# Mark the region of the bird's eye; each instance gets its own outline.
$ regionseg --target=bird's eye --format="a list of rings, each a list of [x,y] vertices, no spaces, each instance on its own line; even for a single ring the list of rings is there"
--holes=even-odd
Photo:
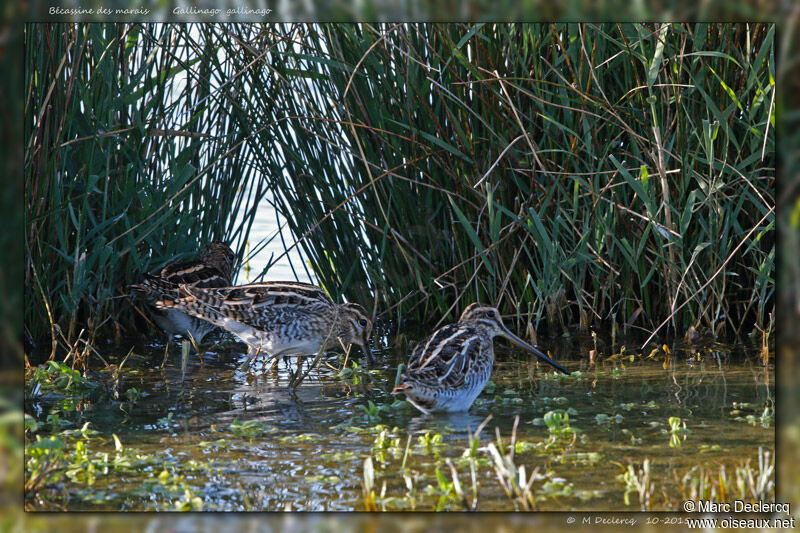
[[[493,310],[491,310],[487,312],[487,315],[489,318],[493,318],[495,315],[495,311]]]
[[[364,318],[363,318],[359,320],[359,324],[362,326],[366,326],[367,324],[367,320]]]

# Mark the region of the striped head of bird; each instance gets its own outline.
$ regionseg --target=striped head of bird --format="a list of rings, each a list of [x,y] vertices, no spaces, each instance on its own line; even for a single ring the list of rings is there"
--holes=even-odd
[[[374,361],[369,344],[369,340],[372,329],[372,321],[365,308],[358,304],[354,303],[346,303],[338,306],[337,312],[336,325],[334,329],[337,336],[341,339],[345,346],[354,344],[361,347],[365,355],[368,364],[372,365]]]
[[[565,374],[569,375],[570,373],[555,361],[514,334],[504,325],[500,312],[496,308],[489,305],[477,303],[472,303],[463,312],[458,323],[468,324],[479,329],[484,334],[491,339],[497,336],[504,337],[517,346],[536,355],[538,358],[548,363]]]
[[[200,260],[207,265],[215,268],[227,278],[230,279],[233,271],[233,267],[235,260],[235,254],[229,246],[220,241],[212,241],[204,248],[200,255]]]

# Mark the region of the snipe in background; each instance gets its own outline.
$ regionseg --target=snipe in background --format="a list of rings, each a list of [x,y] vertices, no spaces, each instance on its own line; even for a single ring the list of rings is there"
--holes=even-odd
[[[233,267],[235,255],[229,246],[219,241],[211,241],[202,251],[196,259],[187,261],[170,263],[154,274],[145,274],[141,282],[130,287],[144,298],[148,312],[156,324],[170,335],[180,335],[193,338],[197,344],[216,327],[207,321],[189,315],[177,309],[167,309],[156,307],[156,302],[160,300],[179,298],[179,286],[205,288],[222,287],[231,285]]]
[[[372,322],[364,308],[355,303],[335,304],[321,288],[309,284],[294,282],[263,282],[233,287],[205,288],[189,285],[181,285],[179,299],[166,298],[155,303],[161,309],[181,311],[227,330],[248,345],[248,355],[240,370],[248,369],[256,356],[262,354],[274,358],[291,355],[307,356],[340,346],[339,338],[345,346],[355,344],[361,346],[370,365],[374,362],[368,343],[372,328]]]

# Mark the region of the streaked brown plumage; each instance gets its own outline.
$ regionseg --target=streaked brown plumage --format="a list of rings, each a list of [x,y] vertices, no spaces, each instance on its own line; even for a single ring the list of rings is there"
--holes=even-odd
[[[215,326],[206,321],[186,314],[179,310],[157,308],[154,303],[159,300],[179,297],[178,288],[182,285],[207,288],[229,286],[231,282],[235,255],[228,245],[218,241],[213,241],[206,246],[196,259],[168,264],[155,274],[145,274],[141,283],[131,287],[143,296],[147,304],[147,308],[154,321],[169,335],[191,336],[198,344]]]
[[[369,364],[373,362],[368,342],[372,327],[372,323],[365,309],[355,303],[335,304],[321,288],[312,285],[294,282],[264,282],[232,287],[208,288],[186,285],[180,287],[180,297],[176,299],[165,298],[155,304],[164,309],[178,309],[192,316],[204,319],[233,333],[248,345],[248,358],[239,368],[247,369],[260,352],[272,358],[288,355],[314,355],[320,351],[338,347],[340,338],[345,345],[357,344],[362,347]]]
[[[491,374],[494,361],[493,338],[500,334],[566,374],[570,374],[563,367],[513,334],[504,326],[499,311],[491,306],[474,303],[466,308],[457,323],[442,327],[417,345],[412,352],[408,365],[393,393],[405,393],[407,400],[424,413],[440,411],[451,412],[468,410],[487,383]]]

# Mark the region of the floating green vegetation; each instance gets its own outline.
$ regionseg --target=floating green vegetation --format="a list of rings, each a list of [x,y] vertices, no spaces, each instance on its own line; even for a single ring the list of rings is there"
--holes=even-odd
[[[438,454],[443,445],[443,436],[439,433],[432,433],[426,430],[422,435],[418,436],[416,442],[416,446],[420,448],[425,453],[431,453]]]
[[[602,491],[576,489],[573,484],[550,469],[539,466],[532,468],[520,464],[518,456],[530,452],[545,453],[547,442],[531,443],[517,438],[519,416],[515,417],[510,439],[506,441],[501,436],[499,428],[495,428],[495,439],[481,445],[480,436],[483,429],[493,417],[489,416],[474,432],[469,432],[467,447],[456,457],[440,455],[436,450],[438,435],[427,433],[417,437],[418,445],[411,447],[412,438],[409,434],[404,450],[401,439],[381,434],[373,447],[373,453],[363,462],[362,489],[366,509],[378,510],[407,509],[424,509],[439,510],[454,509],[477,510],[479,505],[480,487],[487,479],[493,479],[516,510],[535,510],[538,503],[565,498],[587,501],[600,495]],[[600,461],[602,455],[594,451],[550,456],[560,461],[565,459],[572,464],[592,465]],[[407,466],[412,448],[419,457],[432,458],[423,471],[418,470],[424,464],[417,462],[414,470]],[[398,471],[384,457],[389,450],[395,460],[402,454],[402,463]],[[393,482],[398,476],[388,472],[397,472],[404,482],[403,494],[398,496]]]
[[[650,401],[646,403],[628,402],[620,404],[620,407],[626,411],[630,411],[636,408],[639,409],[654,409],[659,408],[655,401]]]
[[[495,401],[504,406],[515,405],[519,405],[523,404],[525,400],[519,396],[519,391],[512,389],[505,389],[502,395],[495,395],[494,397]]]
[[[774,403],[769,401],[759,405],[747,402],[733,402],[732,409],[729,414],[733,416],[733,420],[744,422],[754,426],[759,425],[764,428],[768,428],[774,425],[775,415]]]
[[[629,438],[632,445],[642,444],[645,440],[641,437],[637,437],[629,428],[624,428],[620,431]]]
[[[564,405],[568,403],[568,398],[564,397],[554,397],[542,396],[538,397],[534,400],[534,404],[542,403],[547,406],[554,405]]]
[[[355,452],[351,451],[339,451],[331,453],[326,453],[321,455],[322,459],[328,462],[342,463],[353,460],[357,457]]]
[[[580,381],[584,378],[584,374],[579,370],[577,370],[572,372],[568,375],[558,372],[553,371],[544,373],[542,379],[546,380],[563,381]]]
[[[724,449],[721,445],[717,444],[700,444],[698,448],[697,448],[699,453],[703,453],[718,452],[724,451]]]
[[[689,431],[686,427],[685,421],[682,421],[680,417],[673,416],[668,418],[670,440],[669,445],[671,447],[679,447],[686,438],[689,432]]]
[[[360,404],[356,407],[363,412],[368,421],[379,421],[385,416],[394,412],[399,408],[407,405],[407,402],[400,400],[396,400],[389,404],[383,404],[377,405],[372,400],[368,400],[366,405]]]
[[[52,360],[35,368],[32,377],[29,381],[29,387],[28,394],[32,396],[38,395],[44,392],[57,392],[61,394],[72,395],[78,395],[87,393],[98,388],[97,384],[93,383],[82,376],[81,372],[62,362]]]
[[[739,493],[738,485],[757,492],[770,484],[769,477],[761,474],[754,458],[749,468],[734,461],[754,454],[756,445],[771,450],[772,428],[736,422],[736,417],[759,416],[771,403],[773,381],[752,380],[750,361],[708,366],[700,373],[695,365],[677,364],[662,373],[660,361],[640,359],[626,368],[619,383],[607,372],[582,382],[562,383],[531,377],[528,361],[511,358],[498,364],[490,406],[457,415],[421,416],[387,394],[394,375],[394,361],[378,369],[374,382],[386,384],[384,391],[369,391],[369,396],[342,383],[321,383],[329,374],[315,376],[294,393],[286,384],[264,388],[274,377],[218,379],[216,365],[193,365],[186,380],[179,372],[141,366],[139,374],[120,373],[119,400],[107,402],[113,371],[90,368],[79,374],[100,386],[86,389],[74,383],[74,374],[45,367],[52,383],[67,384],[76,397],[40,387],[41,395],[26,399],[26,446],[54,447],[52,458],[74,463],[70,474],[51,478],[25,496],[28,509],[130,510],[275,510],[279,509],[328,510],[365,509],[363,463],[369,456],[373,469],[370,504],[379,510],[479,510],[638,509],[643,460],[647,458],[652,491],[641,494],[651,510],[675,509],[686,479],[685,491],[708,492],[709,483],[720,495],[719,468],[725,466],[725,494]],[[132,466],[115,464],[115,432]],[[626,480],[608,483],[627,469],[615,463],[620,457],[634,468]],[[523,403],[506,410],[493,397],[524,399]],[[489,411],[495,416],[475,432],[476,415]],[[256,480],[266,478],[278,490],[260,488]],[[121,415],[121,406],[136,406],[135,416]],[[31,464],[25,471],[47,472],[47,466]],[[679,438],[681,449],[666,446],[673,436]],[[126,353],[109,354],[109,367]],[[730,398],[754,398],[748,402],[730,403]],[[108,474],[104,473],[103,453],[108,455]],[[709,474],[689,470],[702,464]],[[139,400],[128,402],[131,388]],[[680,402],[672,401],[677,384]],[[711,439],[722,434],[725,442]]]
[[[570,422],[570,414],[576,415],[578,413],[573,408],[550,410],[541,418],[535,418],[530,422],[535,425],[545,425],[549,433],[549,437],[543,444],[545,450],[565,450],[573,445],[578,438],[580,430],[572,426]]]
[[[221,438],[211,441],[200,441],[197,445],[201,448],[209,452],[215,452],[228,447],[234,442],[229,439]]]
[[[595,420],[598,425],[605,425],[613,423],[617,424],[621,424],[624,419],[622,415],[618,414],[611,416],[604,413],[599,413],[595,416]]]
[[[349,352],[344,360],[343,365],[340,369],[334,369],[336,371],[333,377],[338,380],[346,382],[352,385],[360,385],[366,380],[372,379],[369,377],[373,375],[378,371],[374,369],[367,368],[361,365],[356,361],[349,358]]]
[[[593,465],[599,463],[604,456],[601,452],[576,452],[574,453],[566,453],[561,456],[562,459],[572,464],[576,464]]]
[[[372,447],[373,455],[379,462],[383,463],[387,462],[387,454],[389,454],[395,458],[399,456],[403,453],[399,437],[394,437],[384,428],[375,439]]]
[[[166,503],[162,504],[162,510],[191,511],[203,511],[203,500],[201,496],[195,494],[193,490],[185,480],[185,476],[177,474],[173,468],[165,468],[157,476],[157,483],[152,480],[147,480],[143,483],[145,492],[157,494],[167,499],[174,499],[173,504]]]
[[[277,441],[284,444],[289,443],[312,443],[319,442],[324,439],[321,435],[314,433],[299,433],[301,434],[289,435],[285,435],[277,438]]]
[[[334,432],[345,434],[370,435],[376,435],[383,431],[387,431],[390,433],[396,434],[400,431],[398,427],[390,427],[385,424],[379,423],[366,426],[355,426],[350,422],[336,425],[331,428]]]
[[[234,419],[229,428],[235,436],[252,440],[267,434],[271,434],[277,432],[277,428],[269,424],[255,420],[251,420],[243,422]]]
[[[26,444],[25,487],[26,505],[41,510],[41,505],[55,509],[67,504],[71,498],[97,503],[109,497],[106,493],[82,490],[95,484],[99,478],[115,477],[122,473],[136,472],[144,466],[153,464],[152,460],[141,456],[133,450],[125,449],[116,434],[112,435],[115,450],[113,455],[106,452],[92,452],[91,448],[94,441],[105,442],[98,432],[90,428],[87,421],[80,430],[64,430],[55,435],[43,437],[37,434],[34,441]],[[68,480],[76,489],[65,492],[62,488]],[[28,431],[33,434],[39,429],[34,423],[28,423]]]

